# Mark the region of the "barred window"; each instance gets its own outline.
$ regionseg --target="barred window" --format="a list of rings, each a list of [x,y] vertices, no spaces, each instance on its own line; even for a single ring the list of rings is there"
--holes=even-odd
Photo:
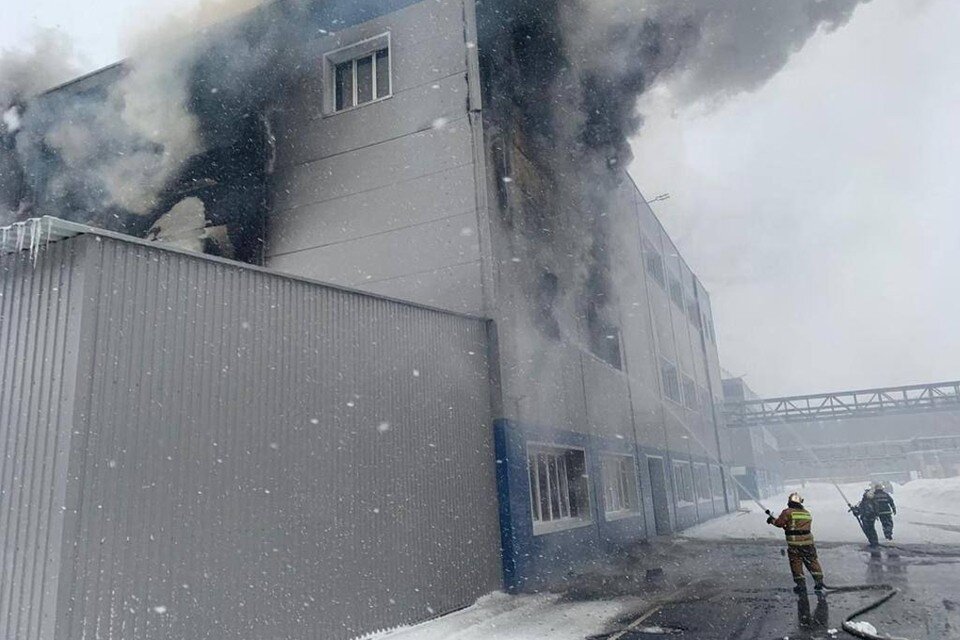
[[[712,498],[707,466],[698,464],[695,468],[696,491],[698,500],[701,501],[710,501]]]
[[[673,466],[674,476],[674,482],[676,487],[678,503],[682,505],[694,504],[695,502],[692,472],[689,463],[674,462]]]
[[[710,466],[712,492],[714,497],[721,498],[723,497],[723,488],[720,468],[715,466]]]
[[[584,451],[580,449],[559,447],[547,445],[529,445],[528,450],[528,466],[532,517],[535,534],[547,533],[584,524],[590,522],[589,488]]]
[[[632,456],[624,455],[606,455],[601,457],[601,473],[604,492],[604,509],[607,519],[614,519],[639,512],[637,492],[637,478],[635,461]]]

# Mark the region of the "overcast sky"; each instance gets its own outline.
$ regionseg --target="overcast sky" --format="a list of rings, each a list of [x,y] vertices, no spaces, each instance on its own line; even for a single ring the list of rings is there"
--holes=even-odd
[[[816,36],[759,92],[741,95],[715,110],[688,110],[674,115],[655,112],[634,144],[637,159],[631,170],[648,195],[669,192],[672,199],[652,205],[712,295],[722,365],[763,394],[800,393],[960,379],[960,199],[956,166],[960,153],[960,39],[960,3],[955,0],[875,0],[859,7],[848,25],[833,33]]]
[[[960,3],[956,0],[873,0],[859,8],[850,23],[835,33],[816,35],[773,80],[757,92],[740,95],[719,106],[688,108],[675,113],[655,94],[643,102],[649,121],[634,143],[633,175],[649,196],[669,191],[671,199],[653,205],[688,261],[712,294],[722,365],[762,394],[802,393],[960,378],[960,199],[955,167],[960,156],[960,82],[956,82],[960,63]],[[94,3],[71,0],[18,1],[0,24],[0,48],[24,47],[35,28],[59,27],[73,39],[83,70],[92,70],[118,59],[129,28],[199,3],[195,0],[100,0]]]

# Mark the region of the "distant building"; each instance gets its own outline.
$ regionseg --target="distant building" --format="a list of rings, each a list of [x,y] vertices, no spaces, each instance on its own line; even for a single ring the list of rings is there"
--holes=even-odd
[[[776,446],[776,452],[767,450],[766,458],[779,457],[777,469],[787,485],[811,481],[845,482],[891,480],[903,482],[922,477],[943,477],[960,475],[960,381],[951,381],[759,399],[738,379],[724,379],[724,387],[727,394],[726,421],[737,451],[759,451],[761,439]],[[756,453],[743,459],[747,469]]]
[[[728,433],[732,448],[731,471],[737,482],[738,490],[741,499],[749,499],[753,497],[767,497],[783,489],[784,468],[778,441],[768,428],[761,426],[753,428],[729,428]],[[759,398],[741,377],[727,377],[722,380],[725,402],[736,403]]]
[[[736,509],[738,498],[729,471],[738,464],[722,425],[723,393],[710,298],[629,177],[603,148],[553,148],[548,140],[566,125],[531,95],[510,95],[508,87],[524,80],[530,55],[524,20],[502,22],[494,4],[464,0],[364,2],[338,0],[324,3],[316,14],[314,65],[287,91],[266,119],[246,113],[247,136],[210,147],[164,195],[164,205],[142,219],[129,217],[122,231],[159,240],[261,265],[285,277],[233,269],[210,258],[187,260],[108,236],[106,246],[149,263],[129,264],[113,255],[110,279],[129,267],[135,303],[120,295],[112,331],[129,332],[142,304],[165,317],[167,340],[197,329],[193,319],[217,311],[217,287],[206,286],[202,300],[191,295],[194,279],[215,283],[233,272],[231,289],[244,313],[273,315],[278,290],[287,309],[317,303],[313,316],[296,311],[290,327],[278,315],[276,340],[262,334],[246,348],[275,363],[256,370],[231,400],[202,396],[184,404],[189,388],[172,386],[167,397],[97,406],[104,394],[90,396],[93,407],[134,423],[172,403],[194,431],[180,437],[206,439],[208,402],[246,401],[264,431],[306,428],[284,403],[299,407],[314,393],[299,382],[328,379],[333,362],[308,351],[338,343],[358,357],[380,358],[380,340],[401,342],[388,360],[364,363],[368,425],[449,398],[449,421],[486,432],[465,437],[436,411],[423,418],[456,464],[488,464],[497,482],[485,487],[482,469],[472,469],[459,497],[444,495],[434,507],[463,525],[426,532],[415,519],[382,532],[365,507],[377,508],[375,496],[390,464],[411,467],[388,502],[402,520],[406,501],[432,501],[447,471],[420,435],[396,432],[397,453],[379,457],[331,439],[317,455],[318,468],[338,459],[357,473],[342,497],[363,501],[364,508],[322,502],[342,519],[333,524],[340,571],[374,571],[345,556],[355,553],[418,554],[415,542],[425,534],[448,552],[408,568],[407,582],[437,596],[406,601],[365,573],[364,591],[325,592],[322,603],[304,602],[297,546],[281,547],[269,579],[297,583],[296,598],[284,603],[304,626],[283,626],[283,637],[348,637],[462,607],[484,589],[532,590],[560,582],[583,563],[653,535],[670,533]],[[424,320],[403,325],[418,341],[389,327],[419,307],[364,297],[335,332],[324,329],[340,313],[331,302],[311,303],[299,277],[492,322],[479,344]],[[233,370],[203,350],[242,348],[241,324],[211,320],[198,351],[153,352],[167,378],[206,379],[216,392]],[[326,513],[296,486],[286,486],[284,513],[301,534],[296,544],[324,546]],[[440,374],[452,352],[427,349],[434,330],[442,343],[458,342],[485,356],[490,380]],[[162,511],[156,524],[173,550],[191,535],[182,518],[223,517],[217,499],[205,509]],[[269,507],[235,523],[251,532],[231,541],[231,562],[275,552],[254,533],[272,516]],[[151,586],[128,582],[116,588],[119,611],[148,590],[164,603],[186,578],[178,568]],[[50,104],[103,94],[123,68],[116,67],[44,96]],[[374,363],[387,371],[414,370],[425,357],[433,374],[426,389],[377,387]],[[115,358],[134,358],[105,388],[131,394],[159,364],[138,362],[140,351],[124,351]],[[56,621],[109,615],[95,610],[106,603],[77,593],[57,599]],[[0,272],[12,296],[25,296],[23,286],[48,287],[6,256]],[[62,202],[44,186],[42,162],[22,189],[33,193],[32,214],[58,214],[43,203]],[[266,406],[256,393],[270,370],[292,381],[291,393]],[[107,500],[114,486],[106,479],[95,487],[76,486],[64,499]],[[113,522],[88,509],[76,533],[92,540]],[[130,552],[114,537],[104,575],[119,571]],[[491,579],[489,525],[498,526],[501,576]],[[83,458],[90,445],[81,443],[69,454],[70,465],[93,465],[106,478],[102,459]],[[351,617],[357,593],[384,615]],[[351,549],[350,535],[372,526],[371,547]],[[319,406],[319,422],[340,421],[342,406]],[[258,625],[257,615],[233,608],[216,614]],[[159,620],[144,622],[142,638],[165,637]],[[172,449],[171,473],[190,473],[189,462]],[[158,274],[149,264],[178,262],[180,276]],[[124,468],[131,487],[151,479],[134,466]],[[458,402],[487,393],[489,408],[472,403],[468,415]],[[92,247],[93,230],[62,242]],[[94,211],[88,222],[110,227],[110,214]],[[175,295],[156,284],[163,275],[180,288]],[[108,437],[136,446],[119,426]],[[174,231],[162,217],[179,204]],[[15,514],[21,503],[3,501],[3,514]],[[353,402],[346,387],[331,402]],[[29,632],[19,638],[68,638]],[[261,590],[261,577],[244,575]],[[498,519],[487,507],[497,498]],[[7,346],[20,339],[6,332]]]

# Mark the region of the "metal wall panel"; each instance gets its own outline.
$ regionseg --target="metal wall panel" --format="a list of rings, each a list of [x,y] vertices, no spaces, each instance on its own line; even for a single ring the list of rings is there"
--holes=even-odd
[[[346,638],[451,611],[500,586],[499,542],[485,322],[272,274],[260,269],[88,234],[52,245],[50,251],[82,253],[86,277],[73,427],[56,634],[4,634],[0,637],[77,639]],[[35,353],[25,366],[18,355],[0,357],[3,366],[17,368],[13,387],[4,373],[4,398],[39,404],[21,383],[23,366],[32,368],[33,387],[47,393],[57,378],[40,361],[47,351],[22,320],[14,330],[4,321],[3,348]],[[4,574],[5,624],[22,626],[38,605],[23,596],[38,581],[25,578],[43,559],[6,536]],[[71,273],[42,252],[35,277],[25,265],[4,277],[4,315],[54,324],[48,303],[26,290],[43,274]],[[50,504],[4,493],[3,531],[31,540]],[[3,429],[22,442],[12,449],[27,465],[41,466],[36,424],[58,424],[53,416]],[[48,485],[39,475],[29,487],[11,482],[7,463],[4,487],[36,492]]]
[[[0,639],[32,640],[53,638],[65,499],[75,365],[83,277],[73,247],[55,243],[35,265],[28,252],[0,255]]]

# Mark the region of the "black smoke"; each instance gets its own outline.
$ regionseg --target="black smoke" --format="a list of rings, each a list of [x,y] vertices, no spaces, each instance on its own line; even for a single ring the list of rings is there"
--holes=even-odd
[[[653,87],[666,87],[675,92],[678,102],[713,101],[761,86],[817,31],[836,29],[848,20],[862,0],[657,0],[480,0],[478,10],[487,129],[497,136],[496,148],[522,155],[533,169],[510,177],[513,202],[499,201],[502,217],[523,246],[550,243],[575,265],[560,277],[560,288],[575,299],[576,313],[594,352],[615,365],[615,357],[604,353],[602,341],[616,335],[616,290],[612,283],[610,207],[632,157],[630,141],[644,125],[638,99]],[[560,212],[572,202],[579,214],[572,218]],[[543,262],[558,262],[546,253]],[[553,267],[544,263],[541,269],[550,273]]]

